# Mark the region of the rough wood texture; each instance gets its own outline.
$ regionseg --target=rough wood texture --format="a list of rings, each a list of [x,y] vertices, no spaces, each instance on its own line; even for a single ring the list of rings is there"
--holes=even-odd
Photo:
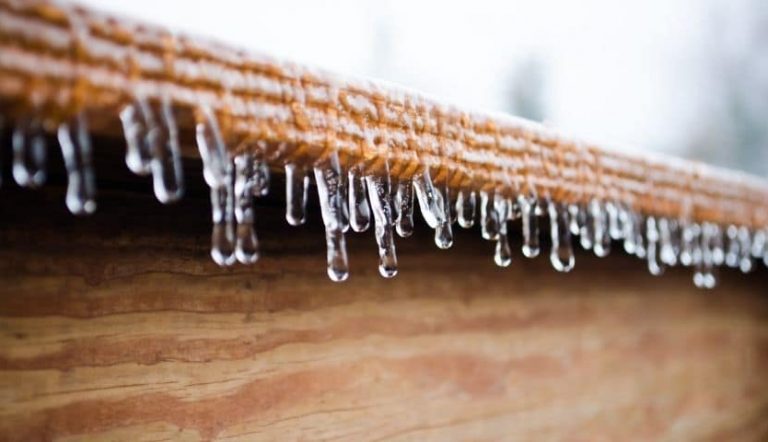
[[[764,440],[768,432],[768,334],[764,271],[744,277],[726,273],[719,289],[704,293],[693,288],[688,271],[673,271],[659,280],[646,274],[641,263],[618,254],[602,260],[580,256],[574,274],[557,275],[543,258],[531,261],[518,257],[510,269],[496,269],[491,260],[492,244],[480,241],[477,232],[459,232],[454,250],[437,251],[428,231],[398,242],[402,271],[393,281],[378,278],[372,235],[350,235],[351,279],[345,284],[331,283],[325,275],[323,235],[315,212],[305,228],[289,228],[275,200],[260,205],[258,226],[264,252],[257,266],[220,270],[208,259],[208,206],[203,188],[193,189],[181,204],[164,208],[151,199],[149,186],[100,166],[100,209],[92,218],[75,218],[64,212],[62,191],[54,186],[42,192],[21,191],[5,184],[0,194],[0,440],[320,440]],[[119,181],[121,192],[102,190]]]

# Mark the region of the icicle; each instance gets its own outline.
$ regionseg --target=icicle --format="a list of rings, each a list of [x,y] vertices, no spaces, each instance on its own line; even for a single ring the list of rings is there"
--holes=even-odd
[[[726,235],[728,242],[727,250],[725,256],[725,263],[728,267],[735,268],[739,266],[741,253],[740,248],[741,244],[738,237],[738,227],[734,225],[729,225],[726,231]]]
[[[567,210],[569,214],[569,230],[572,235],[579,235],[581,230],[580,222],[579,217],[579,204],[572,203],[567,205]]]
[[[124,136],[126,141],[126,151],[125,162],[129,170],[138,175],[144,176],[151,173],[151,163],[152,154],[147,135],[149,128],[152,124],[147,121],[148,117],[151,113],[148,102],[144,99],[140,99],[133,103],[129,104],[124,107],[120,113],[120,119],[122,123]]]
[[[752,272],[753,264],[751,250],[752,252],[752,236],[749,228],[745,226],[741,226],[738,230],[739,251],[740,251],[738,263],[740,270],[744,273]]]
[[[766,246],[766,242],[768,239],[766,236],[766,231],[762,229],[757,229],[754,234],[752,238],[752,246],[750,250],[751,256],[755,259],[761,259]]]
[[[368,203],[366,184],[367,179],[362,176],[357,168],[351,168],[348,173],[349,192],[348,190],[349,219],[350,225],[353,231],[358,232],[366,231],[369,227],[371,214]]]
[[[547,207],[550,223],[550,233],[552,249],[550,255],[550,260],[554,268],[560,272],[569,272],[575,267],[575,259],[571,239],[571,233],[569,227],[569,213],[567,209],[560,204],[548,200]]]
[[[428,168],[425,168],[423,172],[414,176],[413,183],[420,210],[424,219],[430,228],[435,228],[444,221],[445,215],[444,201],[440,193],[434,186]]]
[[[150,162],[153,179],[153,186],[155,195],[160,202],[166,204],[177,201],[183,196],[184,190],[182,162],[178,137],[178,132],[171,102],[167,99],[163,99],[161,106],[161,116],[159,125],[155,124],[150,125],[147,137],[152,157]]]
[[[528,258],[534,258],[540,254],[540,245],[539,218],[537,214],[537,210],[538,202],[535,196],[526,197],[521,194],[518,198],[518,205],[521,211],[523,244],[522,249],[523,255]]]
[[[682,227],[681,236],[681,240],[680,263],[685,266],[690,266],[694,264],[695,256],[695,243],[700,233],[700,227],[694,223],[685,222]]]
[[[612,202],[605,202],[605,209],[608,219],[608,233],[611,239],[615,240],[619,240],[623,239],[623,230],[619,213],[618,205]]]
[[[0,140],[4,140],[6,125],[5,119],[3,115],[0,115]],[[0,187],[2,187],[3,175],[3,156],[4,155],[0,154]]]
[[[307,193],[309,182],[309,176],[304,169],[292,163],[285,164],[286,194],[286,213],[285,217],[288,223],[293,226],[298,226],[304,224],[306,220]]]
[[[67,172],[68,180],[66,195],[66,204],[71,213],[78,215],[91,214],[96,210],[96,203],[95,198],[96,188],[91,156],[91,147],[86,118],[83,113],[79,113],[75,118],[68,123],[61,123],[58,128],[58,138]]]
[[[42,123],[37,119],[23,119],[17,124],[12,136],[13,161],[12,166],[12,175],[19,186],[30,188],[38,188],[45,183],[47,176],[46,172],[47,148]]]
[[[663,260],[660,255],[662,247],[660,243],[661,236],[657,224],[656,218],[652,216],[648,216],[646,219],[646,230],[647,250],[646,250],[648,269],[651,274],[655,276],[663,275],[664,271]]]
[[[635,256],[641,259],[645,259],[647,256],[647,251],[645,245],[644,230],[644,216],[636,212],[633,217],[635,225],[633,228],[633,231],[635,235],[634,241],[634,252]]]
[[[327,271],[329,278],[333,281],[338,282],[346,280],[349,275],[347,254],[344,233],[344,221],[343,217],[344,197],[342,190],[344,185],[343,174],[339,165],[338,156],[334,153],[324,165],[315,167],[314,172],[322,216],[326,232],[327,258]]]
[[[497,194],[494,197],[494,210],[499,221],[497,240],[494,256],[494,260],[497,265],[501,267],[506,267],[510,265],[512,260],[512,256],[508,238],[508,221],[510,208],[509,205],[509,200]]]
[[[456,204],[458,223],[461,227],[466,229],[470,228],[474,225],[476,208],[476,192],[469,190],[462,190],[458,192]]]
[[[224,166],[224,174],[219,185],[211,186],[210,191],[213,224],[211,240],[211,256],[215,263],[221,266],[230,266],[236,262],[236,238],[235,217],[234,170],[233,164],[229,160]]]
[[[457,193],[455,192],[446,184],[445,189],[444,202],[446,217],[450,225],[456,224],[458,216],[457,203]]]
[[[414,203],[413,198],[413,186],[411,178],[398,181],[396,190],[395,201],[397,212],[397,217],[395,222],[396,230],[399,236],[404,237],[410,237],[413,233],[413,207]]]
[[[350,221],[348,199],[348,192],[347,173],[341,168],[341,173],[339,177],[340,183],[339,191],[341,198],[340,206],[341,208],[341,219],[342,231],[345,233],[349,231],[350,227]]]
[[[623,245],[624,249],[627,254],[634,255],[637,247],[635,243],[636,238],[635,231],[634,215],[627,207],[620,207],[619,214],[620,223],[622,226],[622,236],[624,239]]]
[[[254,159],[255,184],[252,191],[253,196],[260,197],[268,196],[270,183],[270,172],[268,163],[266,161]]]
[[[673,239],[674,231],[673,233],[672,221],[666,218],[659,218],[656,223],[659,236],[659,248],[660,246],[659,256],[660,262],[669,266],[675,266],[677,263],[677,252],[674,246]]]
[[[597,200],[592,200],[589,207],[593,225],[592,232],[594,236],[593,244],[592,244],[595,255],[599,257],[605,257],[610,253],[611,243],[611,238],[609,235],[609,217],[601,202]]]
[[[494,209],[494,195],[481,190],[480,195],[480,212],[481,232],[483,239],[490,240],[496,240],[498,236],[500,220],[498,218],[497,213]]]
[[[706,289],[711,289],[715,287],[717,283],[717,278],[715,274],[715,270],[713,266],[712,245],[713,234],[716,233],[711,223],[704,223],[701,227],[700,241],[694,245],[694,261],[695,270],[693,280],[696,287]]]
[[[453,244],[452,221],[450,198],[450,190],[446,184],[441,191],[437,191],[443,202],[442,207],[444,212],[442,217],[435,228],[434,241],[437,246],[441,249],[449,249]]]
[[[508,198],[507,201],[508,208],[508,212],[507,221],[515,221],[522,218],[522,211],[519,202],[519,198]]]
[[[198,147],[203,163],[203,173],[205,181],[210,187],[214,188],[226,185],[228,179],[227,174],[227,170],[230,162],[218,124],[217,120],[213,111],[207,107],[202,109],[204,120],[196,125],[196,139]]]
[[[714,266],[722,266],[725,261],[725,255],[723,233],[722,229],[719,225],[715,224],[710,224],[711,228],[711,238],[710,242],[711,246],[712,260]]]
[[[595,233],[595,222],[591,208],[591,204],[587,205],[579,205],[577,214],[576,214],[579,227],[579,240],[583,249],[588,250],[592,249],[594,245]]]
[[[234,158],[235,170],[235,179],[234,188],[235,200],[234,207],[235,218],[237,222],[235,255],[238,261],[244,264],[253,264],[259,259],[259,245],[254,226],[255,218],[253,203],[254,191],[258,184],[258,165],[251,154],[240,154]]]
[[[375,176],[371,175],[365,177],[365,180],[373,214],[375,235],[378,247],[379,257],[379,273],[386,278],[393,278],[397,273],[397,260],[394,243],[393,222],[393,212],[391,190],[391,184],[389,176]]]

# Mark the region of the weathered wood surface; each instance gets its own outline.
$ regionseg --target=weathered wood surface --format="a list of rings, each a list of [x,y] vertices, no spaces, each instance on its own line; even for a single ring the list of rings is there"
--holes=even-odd
[[[688,271],[672,271],[660,279],[646,275],[640,263],[617,254],[601,260],[579,256],[574,274],[557,275],[543,258],[528,260],[518,257],[510,269],[496,269],[491,260],[492,244],[480,240],[478,232],[459,232],[453,250],[436,250],[427,231],[397,242],[402,271],[393,281],[379,278],[372,235],[350,235],[351,279],[342,285],[329,282],[324,274],[324,241],[316,210],[305,228],[288,228],[276,200],[260,205],[258,226],[264,258],[255,266],[218,269],[208,258],[208,205],[203,188],[193,188],[181,204],[165,208],[153,200],[144,180],[125,180],[122,173],[98,168],[101,187],[122,187],[121,192],[102,190],[96,216],[76,219],[65,212],[61,188],[35,192],[17,190],[6,181],[0,193],[0,440],[380,440],[765,440],[768,430],[768,305],[764,270],[745,277],[726,273],[719,289],[709,293],[693,289]]]

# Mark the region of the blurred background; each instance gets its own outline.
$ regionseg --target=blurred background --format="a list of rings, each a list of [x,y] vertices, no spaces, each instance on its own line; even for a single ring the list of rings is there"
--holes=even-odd
[[[426,92],[445,101],[470,108],[503,111],[544,122],[565,132],[621,150],[655,151],[702,160],[717,165],[741,169],[763,176],[768,176],[768,0],[648,0],[632,2],[605,0],[512,0],[474,0],[470,2],[391,0],[344,0],[329,2],[313,0],[247,1],[131,0],[88,0],[84,3],[161,24],[176,30],[201,34],[258,51],[348,74],[381,78]]]

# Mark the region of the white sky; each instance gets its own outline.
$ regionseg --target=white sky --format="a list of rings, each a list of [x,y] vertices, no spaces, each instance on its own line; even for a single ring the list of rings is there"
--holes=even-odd
[[[170,0],[83,0],[102,9],[121,12],[179,30],[211,36],[219,40],[343,73],[384,78],[428,93],[453,103],[479,109],[504,110],[508,73],[519,61],[539,56],[547,67],[546,90],[547,122],[571,134],[625,148],[675,152],[693,121],[695,108],[701,101],[704,84],[697,59],[708,19],[707,2],[692,0],[646,0],[633,2],[605,0],[474,0],[467,2],[390,0],[328,1],[299,0],[251,2],[230,0],[208,1]]]

